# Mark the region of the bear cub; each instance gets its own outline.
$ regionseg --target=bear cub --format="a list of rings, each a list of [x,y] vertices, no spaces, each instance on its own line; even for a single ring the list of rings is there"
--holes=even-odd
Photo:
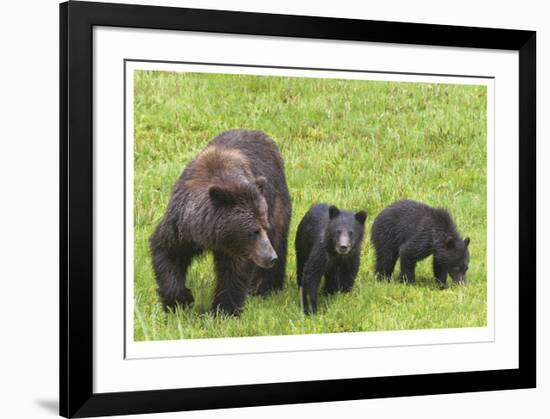
[[[393,272],[397,259],[400,259],[401,270],[399,276],[400,281],[411,283],[415,282],[415,268],[417,262],[433,254],[433,273],[437,283],[442,287],[446,287],[447,273],[457,284],[465,284],[469,261],[469,252],[468,247],[471,240],[467,237],[462,239],[448,211],[441,208],[434,208],[422,203],[409,200],[400,200],[385,208],[376,218],[372,227],[371,240],[376,252],[376,272],[378,279],[389,279]]]
[[[317,296],[321,278],[325,276],[324,290],[325,294],[332,294],[338,291],[349,292],[352,288],[359,269],[361,245],[364,233],[364,225],[368,214],[364,211],[353,213],[348,211],[340,210],[335,206],[330,206],[326,204],[317,204],[308,211],[299,224],[297,231],[295,244],[297,260],[297,280],[300,291],[304,314],[317,313]]]

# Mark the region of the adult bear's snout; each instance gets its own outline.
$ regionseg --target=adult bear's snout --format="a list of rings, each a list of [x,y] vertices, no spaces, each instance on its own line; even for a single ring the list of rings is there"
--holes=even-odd
[[[268,269],[272,268],[277,262],[278,260],[277,254],[273,251],[273,253],[272,254],[261,257],[253,258],[254,263],[261,267],[261,268]]]
[[[276,263],[278,260],[277,255],[276,257],[276,253],[275,255],[271,257],[269,261],[267,262],[268,268],[272,268]]]
[[[268,236],[265,230],[261,230],[260,235],[255,245],[255,248],[251,257],[254,263],[260,267],[266,269],[272,268],[278,260],[278,256],[273,248]]]

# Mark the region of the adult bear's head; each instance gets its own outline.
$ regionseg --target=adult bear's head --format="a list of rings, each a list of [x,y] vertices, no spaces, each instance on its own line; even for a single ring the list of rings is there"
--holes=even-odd
[[[208,192],[215,211],[214,216],[215,220],[213,224],[216,248],[232,255],[252,260],[256,265],[266,269],[274,266],[277,261],[277,255],[273,248],[267,233],[269,229],[268,208],[264,193],[268,181],[263,176],[257,178],[252,182],[242,179],[229,179],[210,185]]]

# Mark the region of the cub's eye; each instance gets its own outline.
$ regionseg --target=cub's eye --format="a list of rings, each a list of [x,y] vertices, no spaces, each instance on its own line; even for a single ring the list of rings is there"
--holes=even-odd
[[[341,234],[342,231],[340,230],[335,231],[338,233],[336,234]]]
[[[351,237],[353,235],[353,231],[348,231],[348,235]]]
[[[259,236],[260,234],[260,229],[256,229],[254,232],[254,235]]]

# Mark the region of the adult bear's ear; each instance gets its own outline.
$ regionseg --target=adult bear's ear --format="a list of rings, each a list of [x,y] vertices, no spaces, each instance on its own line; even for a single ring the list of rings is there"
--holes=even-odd
[[[366,211],[360,211],[355,214],[355,218],[359,223],[364,225],[365,221],[366,221],[367,215]]]
[[[264,193],[266,185],[267,185],[267,180],[264,176],[260,176],[255,179],[255,183],[261,193]]]
[[[445,241],[445,246],[447,249],[451,249],[455,247],[455,239],[453,238],[454,237],[448,236]]]
[[[329,207],[329,216],[331,220],[340,214],[340,210],[335,206],[333,205]]]
[[[236,198],[234,192],[228,189],[223,188],[222,186],[216,185],[212,185],[209,189],[209,194],[210,198],[214,204],[218,206],[227,205],[232,205],[236,202]]]
[[[465,237],[464,240],[465,245],[467,248],[470,242],[470,238],[469,237]]]

